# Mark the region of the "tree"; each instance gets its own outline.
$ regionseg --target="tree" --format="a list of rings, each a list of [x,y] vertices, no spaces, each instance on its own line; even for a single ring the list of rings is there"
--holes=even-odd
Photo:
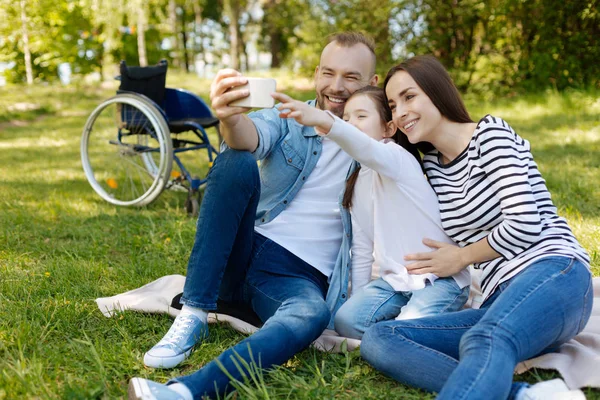
[[[26,72],[26,76],[27,84],[31,85],[33,82],[33,77],[31,61],[31,53],[29,47],[29,41],[28,20],[26,10],[26,0],[20,0],[21,21],[22,31],[22,36],[24,57]]]
[[[137,14],[137,41],[138,49],[139,65],[143,67],[148,65],[148,62],[146,52],[146,41],[145,37],[147,26],[147,13],[146,4],[144,0],[139,0],[128,3],[136,5],[135,9],[129,11]]]
[[[240,70],[239,51],[239,33],[238,26],[240,10],[240,6],[238,2],[234,0],[224,0],[224,12],[228,19],[228,29],[230,45],[230,61],[232,69]]]
[[[361,32],[373,38],[376,44],[375,52],[377,57],[378,73],[382,73],[390,67],[392,62],[392,49],[394,44],[391,29],[390,20],[394,10],[397,6],[398,0],[380,0],[374,8],[372,1],[368,0],[339,0],[335,1],[321,0],[311,0],[307,8],[300,16],[302,23],[295,31],[294,48],[293,53],[294,61],[301,71],[311,74],[319,61],[320,52],[323,47],[325,38],[332,33],[351,30]]]
[[[295,39],[295,31],[301,24],[308,10],[308,2],[300,0],[263,0],[261,3],[264,14],[261,23],[261,47],[268,50],[271,55],[271,68],[279,68],[286,61],[291,54],[292,44]]]

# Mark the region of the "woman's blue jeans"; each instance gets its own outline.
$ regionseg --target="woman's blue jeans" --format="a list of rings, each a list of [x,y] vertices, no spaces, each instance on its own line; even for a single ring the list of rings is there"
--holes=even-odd
[[[513,398],[526,383],[512,383],[514,368],[519,362],[553,350],[573,337],[583,329],[590,316],[593,299],[591,273],[585,265],[573,258],[550,256],[534,263],[504,284],[478,309],[470,309],[413,320],[383,322],[375,325],[366,331],[361,344],[361,355],[378,370],[405,384],[433,392],[439,392],[439,399],[500,399]]]
[[[173,380],[185,384],[197,399],[204,395],[211,397],[230,390],[229,379],[220,367],[225,368],[234,378],[241,380],[243,376],[236,365],[244,362],[266,368],[281,364],[309,345],[323,332],[330,320],[330,312],[324,299],[328,289],[327,278],[317,270],[274,242],[254,232],[254,223],[260,190],[260,180],[256,161],[250,153],[231,150],[226,150],[218,156],[209,174],[207,185],[199,216],[194,246],[189,260],[182,302],[187,305],[210,310],[216,309],[217,299],[250,305],[264,323],[262,328],[225,352],[193,374]]]

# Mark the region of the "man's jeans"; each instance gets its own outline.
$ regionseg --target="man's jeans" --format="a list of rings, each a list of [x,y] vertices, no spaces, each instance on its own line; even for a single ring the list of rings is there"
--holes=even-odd
[[[551,256],[537,261],[504,284],[478,309],[471,309],[408,321],[393,321],[377,324],[366,331],[361,344],[361,355],[377,369],[397,380],[408,385],[439,393],[439,399],[500,399],[513,398],[526,383],[512,383],[515,366],[519,362],[553,350],[573,337],[583,329],[590,316],[593,298],[591,275],[589,269],[575,258]]]
[[[324,299],[327,292],[327,278],[317,270],[274,242],[254,232],[254,220],[260,192],[260,181],[256,161],[250,153],[229,149],[220,154],[209,174],[205,195],[201,206],[194,246],[190,257],[182,300],[184,304],[209,310],[216,309],[217,299],[250,305],[264,323],[261,329],[223,353],[194,374],[174,379],[188,386],[196,399],[206,394],[211,397],[231,389],[227,375],[220,368],[219,363],[236,379],[241,380],[242,375],[236,366],[240,364],[238,356],[250,364],[254,362],[264,368],[282,364],[317,338],[326,327],[330,319],[330,311]]]
[[[413,291],[396,292],[392,286],[381,278],[372,281],[359,290],[342,306],[335,316],[335,329],[340,335],[352,338],[361,339],[365,331],[375,323],[392,320],[399,316],[399,319],[415,319],[447,312],[452,312],[460,310],[468,300],[469,286],[461,289],[452,277],[436,279],[434,284],[427,282],[425,288]]]

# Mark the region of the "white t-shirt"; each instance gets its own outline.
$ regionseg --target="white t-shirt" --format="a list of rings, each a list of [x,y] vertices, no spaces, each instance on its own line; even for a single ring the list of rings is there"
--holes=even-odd
[[[350,124],[335,117],[335,122],[327,136],[361,164],[361,170],[355,186],[351,211],[353,232],[352,255],[352,286],[354,291],[368,283],[371,278],[372,269],[378,269],[381,277],[397,291],[409,291],[423,288],[428,280],[432,282],[437,278],[434,274],[414,275],[408,274],[404,264],[404,256],[411,253],[426,252],[433,250],[423,244],[422,239],[427,238],[453,244],[452,240],[444,233],[441,222],[437,197],[424,175],[418,162],[409,152],[394,142],[376,141]],[[470,284],[470,276],[468,270],[464,269],[453,277],[461,288]]]
[[[315,167],[297,194],[287,207],[278,216],[268,223],[255,227],[255,231],[272,240],[303,260],[318,270],[329,278],[333,271],[342,240],[343,231],[338,200],[340,194],[344,187],[347,173],[352,160],[336,143],[326,138],[319,138],[322,142],[322,152]]]

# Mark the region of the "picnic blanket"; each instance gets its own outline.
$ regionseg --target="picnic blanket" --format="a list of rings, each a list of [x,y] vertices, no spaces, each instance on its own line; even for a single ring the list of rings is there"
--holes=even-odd
[[[522,373],[533,367],[545,369],[553,369],[558,371],[570,389],[575,389],[588,386],[600,388],[600,329],[600,278],[593,278],[594,296],[594,303],[590,319],[584,330],[572,340],[560,347],[558,352],[546,354],[523,362],[517,365],[515,372]],[[106,317],[110,317],[116,313],[127,310],[150,313],[167,313],[175,318],[179,313],[178,299],[183,290],[185,277],[181,275],[168,275],[141,287],[115,296],[95,299],[100,310]],[[346,340],[348,352],[360,346],[360,340],[342,337],[332,330],[325,330],[323,334],[311,345],[318,350],[332,352],[342,352],[342,343]],[[218,313],[209,313],[208,323],[225,322],[229,324],[235,329],[243,333],[250,334],[260,329],[254,325],[228,314]]]

